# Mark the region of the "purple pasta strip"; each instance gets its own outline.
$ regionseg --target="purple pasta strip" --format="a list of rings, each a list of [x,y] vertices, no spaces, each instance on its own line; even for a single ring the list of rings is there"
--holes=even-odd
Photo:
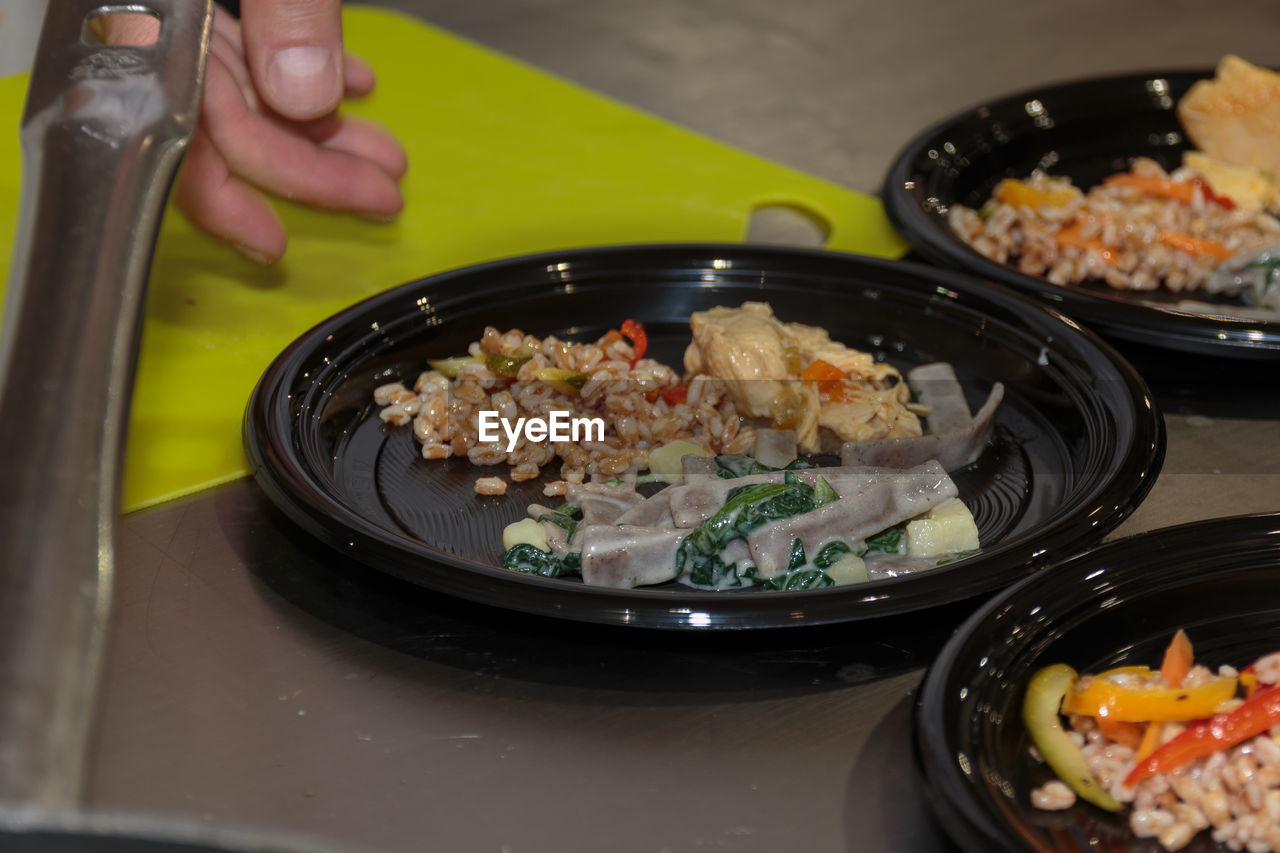
[[[928,460],[937,460],[946,471],[954,471],[976,461],[985,446],[994,421],[995,414],[1003,398],[1004,386],[997,382],[992,388],[987,400],[966,428],[942,433],[860,442],[847,442],[842,446],[841,461],[844,466],[871,466],[895,468],[912,468]]]

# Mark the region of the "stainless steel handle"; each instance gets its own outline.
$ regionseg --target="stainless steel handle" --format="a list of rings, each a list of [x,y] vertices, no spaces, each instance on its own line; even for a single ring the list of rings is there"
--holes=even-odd
[[[114,522],[118,512],[120,467],[147,276],[164,203],[181,155],[194,132],[212,23],[212,0],[148,0],[140,4],[112,4],[94,0],[51,0],[47,10],[31,80],[21,134],[24,161],[20,216],[0,343],[0,719],[0,801],[66,809],[79,801],[110,601]],[[158,41],[145,47],[104,47],[82,39],[88,17],[103,12],[152,12],[161,22]]]

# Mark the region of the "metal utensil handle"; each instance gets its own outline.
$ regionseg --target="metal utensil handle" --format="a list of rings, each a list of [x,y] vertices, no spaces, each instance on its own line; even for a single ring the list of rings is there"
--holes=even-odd
[[[19,222],[0,343],[0,685],[0,800],[50,808],[72,808],[80,798],[110,600],[114,524],[119,502],[119,475],[147,276],[164,203],[182,153],[194,132],[212,23],[212,0],[148,0],[140,4],[112,4],[94,0],[55,0],[48,5],[22,123],[23,179]],[[143,47],[110,47],[91,43],[87,21],[96,14],[151,13],[161,20],[158,41]]]

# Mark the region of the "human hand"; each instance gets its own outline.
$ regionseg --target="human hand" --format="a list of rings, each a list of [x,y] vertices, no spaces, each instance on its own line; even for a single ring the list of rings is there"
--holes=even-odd
[[[232,244],[251,259],[271,263],[283,256],[287,241],[285,230],[264,192],[318,208],[351,213],[377,220],[389,220],[403,205],[397,182],[407,168],[406,154],[394,137],[377,125],[335,115],[342,97],[359,97],[373,91],[375,79],[371,68],[353,55],[343,56],[339,0],[242,0],[242,26],[221,8],[217,9],[199,125],[175,187],[175,204],[196,226]]]
[[[404,204],[397,182],[408,166],[404,150],[392,135],[378,125],[336,115],[343,97],[360,97],[374,90],[374,71],[358,57],[343,54],[339,0],[241,0],[242,25],[217,6],[198,126],[175,184],[174,201],[179,210],[197,227],[235,246],[245,256],[265,264],[277,261],[285,252],[288,235],[266,195],[270,194],[322,209],[350,213],[381,222],[393,218]],[[140,15],[121,15],[108,29],[110,42],[128,44],[148,44],[145,28],[156,24]]]

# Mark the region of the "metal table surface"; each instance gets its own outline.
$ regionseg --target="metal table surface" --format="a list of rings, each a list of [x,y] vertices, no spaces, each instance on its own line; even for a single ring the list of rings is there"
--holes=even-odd
[[[124,517],[119,534],[116,609],[90,779],[92,808],[189,817],[212,826],[289,830],[362,851],[531,851],[943,851],[952,849],[929,814],[912,764],[909,715],[913,692],[933,654],[972,604],[870,624],[743,635],[692,636],[594,628],[508,613],[428,593],[348,562],[299,532],[272,508],[253,482],[242,481]],[[1180,0],[1043,4],[982,0],[961,4],[856,0],[648,0],[492,0],[478,4],[400,0],[393,6],[733,145],[861,191],[874,192],[899,145],[935,119],[988,97],[1040,82],[1114,71],[1213,64],[1224,52],[1275,62],[1280,8],[1264,0],[1225,5]],[[1165,468],[1148,499],[1115,536],[1213,516],[1280,509],[1280,407],[1274,392],[1277,369],[1127,348],[1164,408],[1170,440]]]

